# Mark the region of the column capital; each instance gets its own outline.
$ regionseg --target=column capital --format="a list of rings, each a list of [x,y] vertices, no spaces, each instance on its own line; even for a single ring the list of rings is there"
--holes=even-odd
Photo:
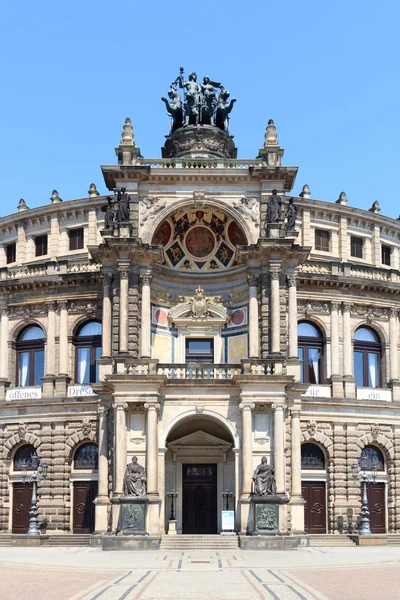
[[[256,287],[258,286],[259,276],[258,274],[254,273],[248,273],[247,276],[247,282],[249,287]]]
[[[120,279],[128,279],[130,272],[130,261],[124,261],[118,263],[117,267],[120,277]]]
[[[397,318],[397,317],[399,313],[399,309],[394,307],[390,307],[389,310],[389,317],[392,318]]]
[[[253,403],[241,403],[239,404],[239,408],[241,411],[245,411],[247,410],[251,411],[255,408],[255,404]]]
[[[154,410],[157,412],[158,412],[160,408],[160,404],[156,402],[151,402],[153,403],[146,403],[145,402],[144,407],[149,413],[149,411]]]
[[[299,409],[290,409],[290,413],[292,418],[300,418],[301,414],[301,410]]]
[[[271,407],[274,412],[276,412],[280,410],[284,411],[287,407],[287,405],[283,404],[272,404]]]
[[[151,283],[152,278],[152,274],[150,273],[143,273],[145,274],[140,274],[139,277],[140,284],[143,286],[145,285],[149,286]]]
[[[123,410],[125,411],[128,407],[128,403],[124,402],[120,402],[122,403],[115,403],[112,405],[115,411],[116,410]]]
[[[340,309],[341,303],[340,301],[331,301],[331,310],[334,310],[338,311]]]
[[[55,311],[56,307],[56,301],[54,300],[48,300],[50,301],[45,301],[44,304],[48,311],[48,312],[53,311]]]
[[[0,309],[0,315],[3,316],[8,316],[9,314],[9,308],[6,306],[1,306]]]
[[[297,285],[298,275],[297,273],[293,273],[288,275],[287,276],[288,287],[296,287]]]
[[[68,300],[59,300],[61,301],[57,301],[57,303],[59,311],[64,310],[68,310],[69,303]]]
[[[281,270],[279,266],[271,266],[269,270],[271,280],[279,280]]]
[[[108,272],[101,272],[100,275],[100,279],[101,277],[103,287],[108,287],[111,285],[112,279],[112,273]]]
[[[342,303],[344,311],[349,312],[350,312],[352,308],[354,305],[354,303],[348,302],[344,302]]]
[[[100,416],[104,416],[107,417],[109,412],[109,409],[105,407],[101,406],[99,406],[98,409],[98,413]]]

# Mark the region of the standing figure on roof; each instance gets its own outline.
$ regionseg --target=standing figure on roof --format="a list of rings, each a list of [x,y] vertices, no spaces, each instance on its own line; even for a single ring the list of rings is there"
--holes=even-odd
[[[200,122],[203,124],[215,125],[215,113],[217,106],[218,101],[216,93],[215,88],[221,88],[223,85],[217,82],[211,81],[209,77],[205,76],[203,79],[203,84],[201,85],[202,95],[202,100],[203,100],[201,108]]]
[[[199,123],[201,100],[201,86],[197,81],[197,75],[194,71],[190,74],[188,80],[184,82],[184,71],[182,66],[180,69],[180,75],[178,79],[179,87],[184,90],[185,95],[184,104],[185,116],[184,125],[195,125]]]

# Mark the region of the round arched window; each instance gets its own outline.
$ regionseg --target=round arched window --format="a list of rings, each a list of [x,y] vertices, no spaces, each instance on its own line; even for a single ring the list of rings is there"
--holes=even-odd
[[[298,358],[302,361],[300,371],[300,382],[305,383],[316,384],[321,383],[323,376],[323,338],[321,332],[314,324],[305,321],[298,324]]]
[[[84,384],[97,383],[99,379],[98,374],[98,366],[96,362],[101,356],[102,337],[102,326],[100,322],[96,321],[89,321],[81,326],[76,333],[74,341],[76,348],[76,374],[75,372],[76,381],[80,384]]]
[[[372,470],[373,468],[377,471],[383,471],[385,467],[384,466],[384,457],[381,451],[376,447],[372,445],[368,445],[363,448],[361,455],[361,466],[366,470]]]
[[[32,457],[36,454],[34,446],[30,444],[27,444],[20,447],[16,452],[14,456],[13,466],[15,471],[23,470],[24,466],[28,469],[33,469],[34,465],[32,459]]]
[[[42,385],[41,379],[44,375],[44,333],[40,326],[29,326],[22,330],[18,337],[16,344],[17,358],[17,385],[24,387],[31,386]]]
[[[74,458],[74,468],[79,470],[80,469],[89,469],[98,470],[98,448],[96,444],[92,443],[88,443],[79,447],[76,452]]]
[[[381,345],[377,334],[369,328],[365,327],[359,327],[354,334],[354,374],[357,386],[372,387],[379,387],[380,383],[381,349]]]
[[[325,470],[325,458],[323,453],[321,449],[315,444],[306,443],[301,446],[301,469],[306,469]]]

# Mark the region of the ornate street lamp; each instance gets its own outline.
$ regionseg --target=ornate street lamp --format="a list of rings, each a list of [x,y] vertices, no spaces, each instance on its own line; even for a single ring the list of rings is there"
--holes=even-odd
[[[38,514],[37,491],[37,483],[42,479],[46,478],[48,469],[47,463],[41,462],[41,472],[38,471],[39,465],[39,459],[35,450],[29,462],[29,463],[25,460],[21,463],[22,478],[24,483],[28,480],[28,482],[33,484],[31,503],[29,514],[31,515],[29,522],[29,527],[27,535],[36,536],[40,535],[40,531],[38,527]],[[32,468],[34,472],[33,472],[28,479],[28,469]]]
[[[352,472],[352,476],[355,481],[359,481],[362,486],[362,490],[361,517],[359,525],[359,536],[366,536],[371,535],[368,504],[367,489],[367,484],[371,482],[375,483],[377,475],[377,466],[373,460],[372,464],[366,456],[362,456],[358,462],[355,460],[351,467]],[[370,470],[370,476],[367,475],[367,470]]]
[[[174,509],[174,499],[177,498],[178,494],[172,489],[167,495],[168,498],[171,498],[171,507],[170,520],[175,520]]]
[[[222,491],[222,496],[226,501],[226,506],[225,510],[228,511],[229,509],[229,497],[230,499],[233,495],[232,492],[230,492],[227,488],[223,493]]]

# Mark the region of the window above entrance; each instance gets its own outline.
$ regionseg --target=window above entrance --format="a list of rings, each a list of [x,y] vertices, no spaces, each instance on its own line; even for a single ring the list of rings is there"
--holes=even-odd
[[[201,339],[195,338],[186,338],[186,363],[213,363],[214,354],[213,351],[214,344],[213,343],[213,339],[209,339],[205,338]]]

